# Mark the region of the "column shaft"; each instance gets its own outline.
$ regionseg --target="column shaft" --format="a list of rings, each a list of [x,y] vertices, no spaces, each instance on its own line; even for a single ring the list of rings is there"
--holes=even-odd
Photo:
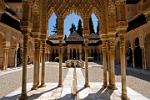
[[[107,56],[106,58],[107,54],[106,49],[106,44],[104,42],[102,48],[103,62],[103,87],[107,87]]]
[[[79,55],[81,61],[82,59],[82,48],[79,48]]]
[[[35,90],[38,89],[39,85],[39,75],[40,61],[40,40],[39,39],[35,39],[35,47],[34,60],[34,75],[33,88],[31,89]]]
[[[126,100],[127,99],[127,95],[126,82],[126,65],[125,61],[126,63],[125,54],[125,42],[122,38],[121,40],[120,47],[120,51],[121,65],[121,74],[122,88],[122,100]]]
[[[146,48],[142,47],[142,61],[143,69],[146,70],[146,62],[145,53],[145,49]]]
[[[116,88],[115,85],[115,62],[114,64],[115,58],[115,53],[114,55],[115,51],[115,46],[111,44],[110,47],[110,52],[109,50],[110,54],[109,52],[110,56],[109,54],[110,58],[110,69],[111,79],[110,77],[111,81],[110,86],[111,89],[115,89]]]
[[[70,58],[70,49],[67,45],[67,57],[69,61]]]
[[[57,86],[61,87],[62,85],[62,62],[63,58],[62,55],[63,57],[62,51],[63,47],[62,44],[62,40],[60,40],[59,47],[59,85]]]
[[[108,43],[107,46],[107,55],[106,53],[108,62],[107,66],[108,70],[107,68],[108,71],[109,79],[109,86],[111,86],[111,70],[110,57],[110,48],[108,47],[110,47]]]
[[[6,47],[3,49],[4,51],[3,64],[3,70],[7,70],[8,64],[8,57],[9,49],[10,48]]]
[[[21,99],[23,99],[24,100],[27,96],[27,92],[26,87],[27,89],[26,85],[27,87],[27,52],[28,38],[28,34],[26,31],[22,33],[24,33],[23,42],[24,40],[23,45],[23,63],[22,61],[23,65],[22,76],[22,90]]]
[[[89,87],[89,82],[88,69],[88,45],[89,44],[85,43],[85,87]]]
[[[45,85],[45,40],[43,40],[42,43],[42,67],[41,71],[42,69],[41,76],[41,87],[44,87]]]
[[[131,50],[132,48],[132,62],[133,68],[135,68],[135,64],[134,55],[134,48],[132,46]]]

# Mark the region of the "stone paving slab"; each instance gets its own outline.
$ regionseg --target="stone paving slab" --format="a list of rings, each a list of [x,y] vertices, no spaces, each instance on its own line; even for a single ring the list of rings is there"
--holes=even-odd
[[[120,82],[116,83],[117,89],[113,91],[106,88],[102,88],[102,82],[90,82],[90,87],[88,88],[84,88],[84,77],[82,72],[80,68],[78,68],[76,69],[77,79],[77,99],[73,99],[72,96],[72,92],[71,90],[73,86],[72,87],[73,73],[73,69],[69,69],[69,70],[63,83],[63,88],[58,88],[57,85],[59,84],[55,83],[47,83],[47,86],[43,88],[39,88],[38,90],[30,91],[32,84],[30,83],[29,82],[27,86],[28,88],[28,96],[29,96],[28,100],[121,100],[120,95],[121,97],[121,84]],[[127,88],[128,93],[128,98],[131,100],[150,100],[139,93],[128,87]],[[21,88],[18,89],[11,93],[6,96],[1,100],[17,100],[17,99],[20,95]]]
[[[13,68],[9,68],[6,70],[1,71],[3,70],[0,71],[0,76],[4,75],[15,72],[22,70],[22,67],[17,67]],[[28,68],[32,68],[33,66],[33,64],[31,64],[26,67]]]

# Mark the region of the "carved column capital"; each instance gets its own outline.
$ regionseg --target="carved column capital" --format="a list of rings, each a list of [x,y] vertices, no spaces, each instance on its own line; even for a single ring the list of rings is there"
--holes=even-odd
[[[34,41],[35,45],[35,49],[40,49],[40,39],[39,38],[35,38]]]
[[[116,35],[116,32],[109,32],[108,35],[108,41],[110,48],[115,48]]]

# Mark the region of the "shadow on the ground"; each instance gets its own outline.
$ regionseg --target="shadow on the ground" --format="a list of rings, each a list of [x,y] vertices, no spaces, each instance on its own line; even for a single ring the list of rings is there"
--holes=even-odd
[[[134,77],[139,78],[146,81],[150,82],[150,77],[149,79],[150,75],[145,74],[140,71],[143,69],[139,69],[127,68],[126,73],[126,74]],[[119,76],[121,76],[121,69],[118,65],[116,68],[115,66],[115,74]],[[136,71],[135,72],[135,70],[136,70]]]
[[[92,93],[88,94],[88,96],[80,100],[110,100],[110,98],[113,92],[113,90],[106,88],[101,88],[98,92],[94,93]],[[79,89],[79,92],[85,89],[83,87],[80,91]]]
[[[43,92],[42,93],[34,94],[27,98],[30,98],[30,100],[34,100],[38,98],[42,95],[46,93],[54,90],[60,87],[55,87],[51,89]],[[4,97],[0,99],[1,100],[18,100],[20,96],[20,94],[19,94],[12,96],[8,97]],[[30,92],[30,91],[29,90],[29,92]]]
[[[110,98],[113,92],[114,91],[107,88],[101,88],[98,92],[94,93],[88,94],[88,96],[82,99],[80,99],[81,100],[110,100]],[[59,100],[79,100],[79,96],[78,98],[78,94],[84,90],[85,89],[87,88],[84,87],[82,88],[81,89],[77,91],[75,95],[73,94],[67,94],[63,97],[56,99]]]

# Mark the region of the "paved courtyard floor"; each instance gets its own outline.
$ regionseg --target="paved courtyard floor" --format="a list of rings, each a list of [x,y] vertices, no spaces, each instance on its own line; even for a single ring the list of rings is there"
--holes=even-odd
[[[28,95],[28,99],[31,100],[83,100],[121,100],[120,96],[121,94],[120,72],[120,68],[116,66],[116,83],[117,89],[113,91],[106,88],[102,88],[103,70],[103,66],[100,65],[95,63],[89,63],[89,73],[90,87],[88,88],[84,88],[84,69],[78,68],[74,69],[72,68],[66,69],[68,68],[63,68],[63,87],[61,88],[57,87],[58,83],[58,63],[48,62],[46,64],[46,87],[40,88],[37,90],[31,91],[33,78],[33,65],[29,65],[28,68],[28,75],[27,80],[28,84],[27,85]],[[130,68],[131,69],[127,69],[127,86],[128,96],[130,100],[150,100],[150,81],[149,79],[150,75],[148,72],[142,71],[139,72],[139,70]],[[0,74],[0,100],[16,100],[19,98],[21,90],[21,68],[18,68],[14,69],[10,69],[6,71],[1,71]]]

